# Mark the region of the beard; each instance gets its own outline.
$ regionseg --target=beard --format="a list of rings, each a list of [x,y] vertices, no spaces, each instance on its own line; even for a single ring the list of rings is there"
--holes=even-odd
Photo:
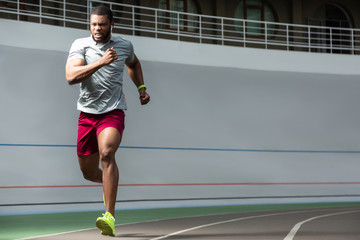
[[[109,41],[112,28],[110,27],[109,31],[108,31],[102,39],[97,41],[97,39],[96,41],[93,35],[92,36],[93,40],[97,43],[101,43],[104,44]]]

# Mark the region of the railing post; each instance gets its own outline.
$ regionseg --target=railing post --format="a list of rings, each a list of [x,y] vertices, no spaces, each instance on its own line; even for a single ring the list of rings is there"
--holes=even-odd
[[[132,30],[134,36],[135,34],[135,15],[134,6],[132,6]]]
[[[246,47],[246,22],[247,21],[243,20],[243,35],[244,43],[244,47]]]
[[[21,20],[20,19],[20,0],[17,0],[17,21]]]
[[[39,22],[41,25],[42,21],[42,0],[39,0]]]
[[[311,32],[310,34],[311,30],[310,26],[308,26],[308,44],[309,52],[311,52]]]
[[[199,31],[200,43],[202,43],[202,18],[200,14],[199,21]]]
[[[221,35],[222,45],[224,45],[224,20],[225,19],[221,18]]]
[[[178,42],[180,39],[180,23],[179,12],[177,12],[177,30]]]
[[[267,45],[267,24],[265,21],[265,48],[266,50],[268,46]]]
[[[66,0],[63,0],[63,26],[66,27]]]
[[[286,39],[287,51],[289,51],[289,26],[290,25],[286,24]]]
[[[355,53],[354,38],[354,29],[351,29],[351,44],[352,48],[351,46],[352,54],[353,56]]]
[[[92,8],[92,4],[91,0],[87,0],[87,17],[86,21],[89,29],[90,31],[90,12]]]
[[[158,10],[156,8],[155,11],[155,38],[157,38],[157,34],[158,30],[157,28],[158,22],[157,24],[158,16],[157,18],[158,14]]]
[[[330,34],[330,52],[333,53],[333,49],[332,38],[332,29],[331,27],[329,32]]]

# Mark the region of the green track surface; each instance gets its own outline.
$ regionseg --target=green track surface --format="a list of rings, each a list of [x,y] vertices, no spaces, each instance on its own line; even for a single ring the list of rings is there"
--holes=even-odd
[[[95,221],[97,217],[101,216],[101,212],[81,212],[73,213],[56,213],[48,214],[22,215],[0,216],[0,240],[9,240],[58,233],[84,229],[95,228]],[[141,222],[155,220],[177,218],[184,217],[231,213],[282,210],[288,210],[335,207],[343,207],[360,206],[360,202],[352,203],[329,203],[307,204],[291,204],[251,205],[228,206],[210,207],[169,208],[130,210],[120,210],[116,211],[116,225],[123,224]]]

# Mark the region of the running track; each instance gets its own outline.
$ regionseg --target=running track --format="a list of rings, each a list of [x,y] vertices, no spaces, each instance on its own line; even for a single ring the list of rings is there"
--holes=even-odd
[[[159,240],[163,239],[170,240],[178,239],[191,240],[239,240],[243,239],[250,240],[360,240],[360,207],[345,207],[341,208],[324,208],[320,209],[276,211],[225,214],[206,216],[182,218],[154,221],[140,223],[121,225],[116,227],[116,238],[106,237],[101,235],[98,229],[92,229],[33,238],[28,239],[51,240],[81,240],[85,239],[89,240],[98,239],[141,240]]]

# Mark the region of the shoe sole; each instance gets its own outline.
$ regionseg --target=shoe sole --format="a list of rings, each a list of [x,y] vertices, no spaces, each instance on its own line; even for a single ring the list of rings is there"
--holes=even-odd
[[[96,227],[100,229],[103,232],[100,234],[110,236],[115,236],[115,232],[109,224],[105,221],[101,219],[98,219],[96,222]]]

